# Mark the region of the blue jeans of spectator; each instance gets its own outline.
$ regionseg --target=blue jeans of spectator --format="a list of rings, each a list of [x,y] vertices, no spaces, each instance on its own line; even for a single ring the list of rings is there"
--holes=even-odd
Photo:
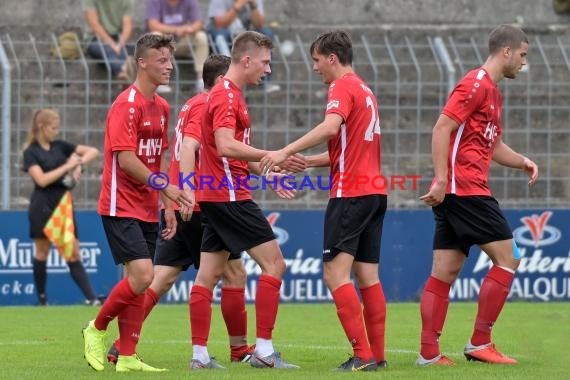
[[[111,72],[114,77],[121,72],[123,66],[127,58],[127,53],[126,49],[123,49],[120,54],[116,54],[114,50],[108,45],[99,41],[96,37],[89,42],[86,51],[87,55],[94,59],[98,60],[105,61],[105,57],[109,64]],[[112,36],[115,41],[118,41],[118,36]]]

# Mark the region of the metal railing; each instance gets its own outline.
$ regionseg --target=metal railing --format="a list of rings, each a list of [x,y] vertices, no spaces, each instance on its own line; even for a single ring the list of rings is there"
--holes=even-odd
[[[431,160],[431,130],[455,82],[468,71],[482,65],[486,56],[486,35],[412,35],[380,34],[376,31],[354,35],[354,68],[375,92],[378,100],[382,133],[383,171],[386,175],[421,175],[417,189],[395,190],[390,192],[390,208],[423,208],[417,198],[428,189],[433,175]],[[4,52],[2,85],[3,91],[2,127],[11,144],[2,146],[3,171],[3,197],[5,209],[26,208],[33,182],[22,170],[21,146],[28,131],[33,109],[47,107],[58,109],[61,113],[62,139],[103,148],[106,112],[116,96],[128,83],[113,79],[109,73],[107,60],[97,62],[82,55],[76,60],[64,60],[56,49],[55,57],[48,52],[57,40],[54,35],[38,37],[4,34],[0,40],[0,61]],[[536,185],[529,189],[525,175],[519,171],[493,166],[490,181],[495,196],[506,207],[568,207],[570,188],[570,44],[567,36],[553,34],[531,36],[527,70],[515,80],[503,80],[500,86],[503,91],[503,139],[516,150],[528,155],[540,165],[541,175]],[[281,91],[268,93],[261,88],[248,88],[245,92],[252,120],[254,145],[269,149],[277,149],[301,136],[323,119],[327,90],[313,70],[308,48],[312,39],[298,32],[275,39],[276,48],[272,60],[272,83],[280,85]],[[195,74],[191,59],[175,61],[173,92],[164,96],[172,106],[171,131],[178,112],[188,98],[194,95]],[[322,208],[329,195],[324,191],[300,191],[294,201],[282,201],[266,190],[255,195],[262,207],[281,208]],[[99,195],[102,159],[89,168],[74,193],[77,208],[95,209]],[[309,176],[328,175],[327,169],[311,169]],[[285,40],[295,48],[282,54],[281,48]],[[310,151],[316,153],[327,148],[321,146]]]

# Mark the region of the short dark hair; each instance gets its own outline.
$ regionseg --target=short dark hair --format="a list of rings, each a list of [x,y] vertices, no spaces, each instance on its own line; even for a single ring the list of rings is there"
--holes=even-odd
[[[225,75],[228,69],[231,62],[230,58],[224,55],[217,54],[213,54],[208,57],[204,63],[203,68],[203,72],[202,76],[204,83],[204,87],[209,90],[214,86],[216,78],[221,75]]]
[[[490,33],[489,38],[488,44],[489,54],[493,55],[499,51],[504,47],[509,47],[512,49],[518,49],[523,42],[528,43],[528,39],[525,33],[519,28],[512,25],[504,24],[498,26]]]
[[[148,50],[152,49],[156,49],[158,50],[166,47],[172,52],[174,51],[173,36],[156,32],[153,32],[142,35],[137,41],[135,47],[134,57],[137,62],[139,58],[143,58]]]
[[[252,31],[246,31],[241,33],[233,40],[232,45],[231,58],[232,62],[237,62],[253,47],[261,48],[265,48],[270,50],[273,49],[273,43],[271,39],[265,35],[258,32]]]
[[[344,66],[352,64],[353,56],[352,40],[350,36],[347,32],[340,30],[325,32],[318,36],[313,42],[310,47],[310,51],[311,55],[315,53],[327,56],[334,53],[338,58],[340,64]]]

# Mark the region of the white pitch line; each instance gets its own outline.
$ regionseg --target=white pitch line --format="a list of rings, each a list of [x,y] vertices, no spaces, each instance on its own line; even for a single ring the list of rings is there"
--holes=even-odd
[[[275,345],[279,347],[293,348],[297,348],[313,350],[338,350],[340,346],[336,345],[312,345],[289,343],[281,343],[279,342]],[[166,340],[162,341],[156,340],[147,340],[141,339],[140,343],[144,344],[146,343],[154,345],[155,344],[168,344],[177,345],[181,344],[183,345],[187,344],[190,345],[190,341],[186,340]],[[419,351],[415,350],[399,348],[391,349],[386,347],[385,351],[389,353],[402,354],[415,354],[417,355]],[[227,344],[227,340],[209,340],[209,343],[218,344]],[[446,355],[453,356],[462,357],[464,352],[451,353],[446,353]]]
[[[288,343],[278,343],[277,347],[297,348],[313,350],[338,350],[340,346],[334,345],[312,345]],[[4,342],[0,341],[0,346],[21,345],[32,345],[57,344],[62,342],[55,340],[45,341],[21,340],[19,341],[6,341]],[[173,345],[187,345],[191,347],[190,340],[149,340],[141,339],[139,343],[143,344],[158,345],[162,344]],[[416,354],[420,351],[400,348],[387,348],[384,350],[388,353],[397,354]],[[454,353],[445,352],[446,355],[454,357],[463,357],[463,352],[452,352]],[[227,344],[227,340],[209,340],[210,343],[217,344]],[[514,354],[510,354],[519,358],[524,358],[524,355]]]

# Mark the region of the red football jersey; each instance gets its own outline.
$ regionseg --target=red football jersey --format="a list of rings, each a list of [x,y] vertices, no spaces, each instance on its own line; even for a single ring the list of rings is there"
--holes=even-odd
[[[202,143],[200,151],[200,182],[197,197],[199,201],[222,202],[247,200],[251,199],[251,194],[244,182],[246,177],[249,176],[248,162],[244,160],[238,160],[218,155],[214,134],[219,128],[232,128],[235,132],[235,139],[251,146],[250,115],[241,90],[226,77],[212,88],[208,100],[207,107],[202,124]]]
[[[201,125],[204,114],[206,110],[208,93],[201,93],[188,100],[181,110],[179,114],[173,138],[173,146],[170,163],[169,173],[170,183],[178,187],[180,182],[180,166],[181,150],[183,138],[187,136],[193,138],[199,142],[201,141]],[[196,151],[195,160],[195,175],[191,178],[195,181],[193,183],[196,188],[199,186],[198,178],[199,153]],[[179,210],[180,206],[175,202],[173,202],[174,209]],[[201,211],[197,203],[193,211]],[[183,188],[189,185],[183,184]]]
[[[118,161],[118,152],[123,151],[133,151],[143,164],[147,166],[151,172],[160,172],[160,162],[163,154],[168,148],[168,124],[170,109],[168,103],[158,95],[154,95],[152,100],[146,99],[133,84],[120,94],[110,108],[106,122],[104,149],[104,164],[101,190],[98,208],[99,214],[104,215],[122,217],[130,217],[147,222],[158,222],[158,192],[146,184],[141,183],[128,175],[120,167]]]
[[[460,126],[451,136],[448,163],[448,183],[446,193],[455,194],[460,196],[479,195],[492,195],[488,185],[488,175],[494,150],[497,142],[502,133],[501,117],[502,113],[502,96],[500,91],[489,75],[482,67],[468,73],[457,85],[452,92],[442,113],[456,121]]]
[[[363,80],[354,73],[349,73],[331,83],[328,93],[328,101],[325,114],[335,113],[341,116],[343,120],[339,133],[328,142],[328,150],[330,161],[330,172],[332,179],[332,184],[330,194],[330,198],[345,198],[376,194],[387,194],[387,183],[381,176],[381,134],[378,110],[376,97]]]

